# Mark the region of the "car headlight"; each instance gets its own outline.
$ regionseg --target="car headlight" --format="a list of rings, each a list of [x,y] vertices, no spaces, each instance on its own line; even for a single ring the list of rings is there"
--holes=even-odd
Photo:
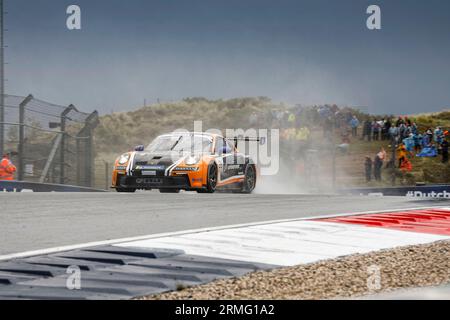
[[[125,164],[129,161],[130,157],[130,154],[128,153],[121,155],[118,162],[121,165]]]
[[[188,156],[185,161],[185,164],[188,165],[193,165],[197,164],[200,160],[200,157],[196,156]]]

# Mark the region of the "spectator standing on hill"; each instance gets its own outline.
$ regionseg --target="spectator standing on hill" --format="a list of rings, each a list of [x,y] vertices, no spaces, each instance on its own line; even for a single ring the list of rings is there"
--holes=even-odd
[[[357,137],[357,133],[358,127],[360,123],[357,117],[355,116],[354,115],[350,121],[350,125],[352,129],[352,137]]]
[[[422,147],[425,148],[430,146],[431,144],[430,137],[429,135],[425,133],[422,138]]]
[[[413,125],[412,124],[411,120],[407,117],[405,117],[405,125],[409,126]]]
[[[385,121],[386,120],[382,119],[378,121],[379,131],[379,139],[382,140],[383,140],[383,130],[385,122]]]
[[[380,124],[378,121],[374,120],[372,123],[373,140],[376,141],[380,140],[379,139],[380,129],[381,129]]]
[[[381,151],[377,154],[381,161],[384,162],[386,160],[387,154],[387,153],[383,147],[379,150]]]
[[[390,143],[393,145],[396,145],[397,141],[397,140],[399,133],[398,127],[394,126],[391,126],[389,130]]]
[[[423,138],[421,134],[415,133],[417,134],[413,134],[414,146],[414,150],[417,154],[418,153],[421,151],[422,143]]]
[[[372,159],[368,156],[366,156],[365,163],[364,162],[365,170],[366,182],[370,182],[372,177],[372,164],[373,166]]]
[[[399,134],[400,140],[402,140],[407,137],[407,129],[406,125],[402,122],[398,128],[399,130]]]
[[[442,159],[442,163],[447,163],[449,161],[449,157],[448,148],[449,144],[447,140],[448,139],[444,139],[441,144]]]
[[[413,152],[411,151],[415,150],[415,143],[414,136],[411,132],[409,136],[410,137],[403,139],[403,144],[405,145],[406,149],[409,152]]]
[[[387,154],[385,149],[381,147],[380,152],[378,152],[375,158],[374,166],[374,170],[375,180],[380,181],[381,181],[381,169],[383,166],[384,160],[386,160]]]
[[[367,136],[369,143],[372,139],[372,124],[370,119],[368,119],[364,122],[363,129],[363,134],[362,138],[364,141],[366,136]]]
[[[378,156],[380,155],[378,153],[375,157],[374,162],[374,176],[376,181],[381,181],[381,171],[383,163],[382,159]]]
[[[409,125],[406,126],[405,134],[405,138],[411,137],[410,136],[412,132],[412,127]]]
[[[441,144],[443,140],[444,132],[441,127],[437,127],[434,131],[434,141],[439,144]]]
[[[405,173],[405,172],[410,171],[408,172],[412,171],[412,165],[410,161],[405,157],[400,168],[401,171]]]
[[[384,119],[382,120],[383,124],[381,131],[381,138],[383,141],[388,140],[389,132],[389,130],[391,126],[390,120],[388,119],[386,120]]]
[[[418,128],[416,123],[413,123],[411,126],[411,133],[414,133],[412,134],[416,135],[420,132],[418,132]]]
[[[398,148],[397,150],[398,166],[400,169],[402,166],[403,162],[406,158],[407,156],[407,152],[406,148],[402,143]]]
[[[426,132],[426,136],[428,136],[428,144],[431,144],[433,140],[433,130],[432,132],[431,128],[428,128]]]

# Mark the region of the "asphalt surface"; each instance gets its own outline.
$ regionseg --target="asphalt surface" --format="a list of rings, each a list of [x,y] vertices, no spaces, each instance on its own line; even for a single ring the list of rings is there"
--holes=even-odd
[[[264,195],[208,194],[184,193],[174,195],[150,192],[131,194],[103,193],[0,193],[0,255],[98,241],[209,227],[214,227],[245,223],[339,214],[367,211],[439,206],[450,206],[450,200],[417,200],[400,197],[360,197],[317,195]]]

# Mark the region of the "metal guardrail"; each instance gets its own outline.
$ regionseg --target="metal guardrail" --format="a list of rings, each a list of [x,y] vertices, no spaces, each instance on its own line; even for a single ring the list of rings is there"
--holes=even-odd
[[[372,195],[395,196],[404,196],[412,198],[437,198],[446,199],[450,200],[450,185],[426,185],[422,186],[413,186],[397,187],[375,188],[363,188],[345,189],[341,189],[337,192],[341,194],[362,195]]]
[[[34,182],[12,181],[0,181],[0,192],[106,192],[105,190],[83,187],[67,185],[54,184],[38,183]]]

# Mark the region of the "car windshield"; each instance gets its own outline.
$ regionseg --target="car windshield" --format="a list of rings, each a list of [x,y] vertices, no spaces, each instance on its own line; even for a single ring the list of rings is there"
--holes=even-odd
[[[173,135],[161,136],[155,139],[145,150],[153,153],[174,151],[177,152],[197,152],[195,153],[211,152],[212,146],[212,138],[207,136],[197,135],[188,135]]]

